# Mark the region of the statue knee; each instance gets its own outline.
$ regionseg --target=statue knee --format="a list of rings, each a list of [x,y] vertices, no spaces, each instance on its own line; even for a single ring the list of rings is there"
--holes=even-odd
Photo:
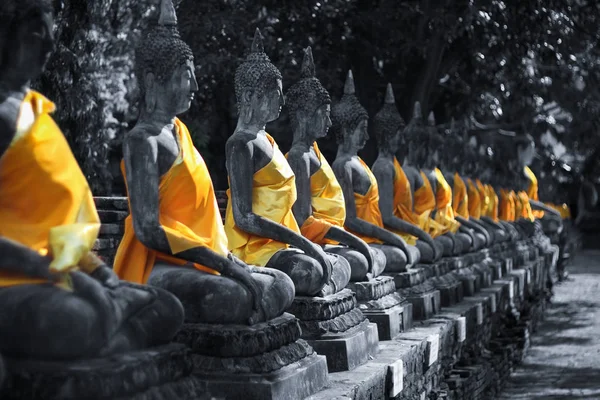
[[[429,264],[434,262],[434,258],[435,258],[434,252],[430,245],[420,240],[416,241],[416,246],[419,250],[421,255],[421,262]]]
[[[412,265],[415,265],[419,263],[421,259],[421,254],[419,249],[415,246],[411,245],[407,245],[407,249],[409,257],[407,259],[407,263],[409,258],[412,262]]]
[[[475,236],[476,241],[475,246],[476,249],[481,249],[486,246],[487,239],[486,238],[484,235],[476,231]]]
[[[322,289],[324,273],[322,266],[317,260],[305,254],[298,253],[293,255],[289,261],[292,266],[290,270],[289,275],[294,284],[296,296],[314,296]]]
[[[144,312],[136,314],[135,318],[141,322],[140,326],[147,331],[145,336],[148,337],[148,342],[143,347],[154,346],[170,342],[183,324],[185,316],[184,308],[180,300],[173,294],[161,288],[151,288],[155,298],[154,302],[148,306]],[[135,335],[140,337],[143,335]]]
[[[453,253],[454,244],[452,239],[446,236],[440,236],[436,238],[434,240],[442,246],[442,253],[444,257],[450,257],[454,254]]]
[[[398,248],[390,246],[386,246],[384,251],[386,258],[386,263],[385,272],[406,272],[407,256],[404,251]]]
[[[290,277],[281,271],[265,267],[252,267],[252,276],[260,286],[262,290],[262,304],[265,315],[264,316],[265,320],[270,320],[280,315],[288,309],[291,305],[295,296],[295,290],[294,283]]]
[[[455,237],[460,244],[460,249],[458,249],[457,253],[460,254],[468,252],[472,247],[474,243],[473,243],[472,239],[469,235],[462,233],[456,233]]]
[[[381,275],[384,271],[386,266],[387,259],[384,252],[379,249],[374,248],[370,246],[370,250],[373,261],[372,277],[377,277]]]
[[[366,275],[368,271],[368,262],[366,257],[361,253],[353,249],[346,248],[341,251],[335,251],[331,253],[337,254],[347,260],[350,266],[351,270],[350,281],[361,281],[365,280]]]

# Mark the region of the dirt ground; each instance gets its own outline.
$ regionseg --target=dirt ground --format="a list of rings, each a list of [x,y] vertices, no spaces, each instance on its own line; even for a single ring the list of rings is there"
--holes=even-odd
[[[546,313],[546,317],[537,332],[533,334],[531,347],[524,363],[515,370],[500,399],[600,399],[600,250],[590,251],[586,250],[577,256],[568,269],[570,275],[568,280],[555,287],[552,303]]]

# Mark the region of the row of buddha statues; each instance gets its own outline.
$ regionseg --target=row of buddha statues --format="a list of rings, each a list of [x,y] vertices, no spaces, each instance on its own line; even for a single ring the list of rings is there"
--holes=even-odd
[[[305,49],[300,79],[284,93],[281,74],[265,54],[260,33],[257,29],[250,52],[235,73],[235,89],[239,118],[225,151],[229,183],[227,207],[223,223],[207,166],[193,144],[187,126],[176,116],[188,110],[198,88],[192,51],[178,34],[175,10],[170,0],[162,0],[159,20],[143,37],[135,52],[135,71],[141,95],[139,120],[124,138],[121,168],[126,184],[130,211],[112,269],[91,251],[101,226],[90,188],[60,129],[50,116],[56,105],[28,85],[39,75],[54,45],[52,8],[46,0],[3,0],[0,10],[15,28],[0,39],[0,306],[0,353],[10,357],[61,360],[101,357],[154,347],[172,340],[183,323],[253,325],[276,319],[289,309],[296,297],[326,297],[342,292],[352,282],[369,281],[385,274],[402,273],[417,265],[463,254],[511,239],[515,219],[555,218],[560,223],[560,213],[538,201],[535,175],[526,166],[532,155],[533,142],[527,139],[517,146],[525,187],[514,187],[517,181],[501,182],[490,175],[487,185],[476,178],[460,151],[449,155],[434,123],[424,122],[418,102],[407,126],[396,109],[392,87],[388,86],[383,107],[371,120],[356,96],[353,75],[349,71],[341,100],[333,106],[330,95],[317,78],[311,48]],[[284,106],[289,115],[294,142],[285,156],[264,126],[278,118]],[[371,168],[357,155],[368,139],[368,122],[372,122],[380,153]],[[337,156],[330,166],[316,143],[331,130],[338,141]]]

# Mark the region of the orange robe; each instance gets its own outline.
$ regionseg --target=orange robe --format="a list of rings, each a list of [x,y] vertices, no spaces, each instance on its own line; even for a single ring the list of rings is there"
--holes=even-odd
[[[526,192],[530,200],[539,201],[538,192],[538,181],[536,176],[532,170],[526,166],[524,168],[525,174],[529,181],[529,185]],[[540,210],[534,210],[533,213],[534,217],[539,219],[544,216],[544,212]]]
[[[320,168],[310,177],[311,195],[312,215],[308,217],[300,228],[302,235],[311,241],[318,244],[337,244],[337,242],[326,239],[325,237],[332,226],[336,226],[343,229],[346,216],[345,203],[342,189],[325,157],[323,157],[315,141],[313,148],[320,162]]]
[[[91,273],[91,268],[81,264],[82,258],[90,252],[99,232],[100,222],[89,186],[74,157],[64,136],[49,114],[55,110],[54,104],[36,91],[29,91],[23,100],[17,123],[17,134],[0,161],[0,235],[17,242],[43,255],[50,254],[53,259],[50,265],[50,270],[62,274],[62,279],[58,286],[68,289],[70,285],[67,272],[80,269]],[[49,281],[0,270],[0,287],[28,284],[43,284]]]
[[[469,201],[468,205],[470,218],[471,217],[475,219],[480,219],[481,215],[481,204],[480,193],[475,185],[471,179],[468,179],[468,197]]]
[[[517,195],[520,201],[521,205],[521,212],[520,217],[534,221],[535,217],[529,201],[529,197],[525,191],[520,191]]]
[[[370,169],[359,156],[359,161],[368,175],[371,183],[370,188],[364,196],[354,191],[354,197],[356,208],[357,217],[379,227],[384,228],[384,226],[379,206],[379,194],[377,181]],[[380,244],[384,242],[374,238],[364,236],[355,232],[353,232],[367,243],[376,243]]]
[[[480,180],[476,178],[475,184],[476,182],[476,187],[479,194],[480,202],[480,214],[481,216],[485,216],[487,211],[489,208],[491,199],[490,198],[484,186]]]
[[[394,168],[395,172],[394,177],[394,216],[403,220],[411,223],[416,226],[420,227],[419,217],[413,210],[413,201],[411,185],[402,167],[394,156]],[[418,239],[414,236],[399,232],[394,232],[401,236],[408,244],[414,245]]]
[[[497,194],[492,186],[488,184],[486,186],[489,198],[490,198],[490,207],[489,207],[487,216],[494,220],[496,222],[500,221],[499,220],[498,214],[499,210],[499,199]]]
[[[500,194],[500,213],[499,218],[504,221],[515,221],[515,215],[514,202],[509,193],[505,189],[501,189]]]
[[[455,233],[459,230],[460,224],[455,218],[452,203],[453,196],[451,187],[447,182],[443,174],[439,168],[435,168],[434,172],[436,176],[437,183],[436,200],[436,206],[437,210],[435,216],[435,220],[442,225],[448,228],[450,232]]]
[[[464,181],[456,171],[454,176],[453,197],[452,204],[455,214],[469,220],[470,215],[469,210],[469,198],[468,194],[467,187]]]
[[[442,235],[450,231],[450,227],[442,225],[431,217],[432,212],[435,210],[436,204],[436,198],[428,178],[422,170],[420,173],[424,184],[421,187],[414,191],[414,210],[419,216],[420,225],[421,229],[430,234],[434,238]]]
[[[180,153],[171,167],[159,180],[159,222],[167,237],[171,251],[175,254],[197,247],[207,247],[223,256],[228,256],[227,241],[216,199],[212,182],[206,164],[194,146],[187,127],[179,119],[175,119],[176,135],[179,142]],[[117,252],[114,264],[114,270],[121,279],[140,284],[146,283],[157,259],[177,265],[189,264],[185,260],[147,248],[135,237],[132,216],[126,217],[124,235]],[[218,272],[205,266],[194,264],[195,269],[214,274]],[[121,164],[122,174],[127,177],[123,160]]]
[[[273,147],[273,157],[267,165],[254,173],[252,188],[252,211],[256,214],[284,226],[301,236],[301,231],[293,215],[292,207],[296,200],[297,196],[294,173],[273,138],[266,134]],[[225,228],[231,252],[248,264],[260,266],[265,266],[275,253],[289,248],[288,244],[248,233],[239,228],[235,223],[233,216],[231,196],[231,192],[229,188],[227,194],[229,199],[226,211]]]

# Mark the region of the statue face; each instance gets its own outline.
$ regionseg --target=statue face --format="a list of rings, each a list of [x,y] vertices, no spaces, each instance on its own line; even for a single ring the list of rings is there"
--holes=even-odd
[[[261,115],[265,115],[262,119],[266,122],[270,122],[275,120],[278,118],[285,103],[281,79],[277,79],[277,84],[268,90],[260,96],[254,94],[252,97],[252,109],[255,111],[259,111]]]
[[[332,122],[330,116],[331,108],[329,104],[326,104],[319,107],[313,114],[311,120],[310,118],[308,129],[315,134],[314,135],[315,139],[326,137],[330,127],[332,126]]]
[[[401,131],[400,129],[396,131],[396,132],[389,140],[388,144],[387,144],[389,149],[392,154],[396,153],[399,149],[402,141],[401,135]]]
[[[163,106],[168,109],[175,115],[181,114],[189,109],[194,98],[194,93],[199,89],[194,71],[194,64],[190,59],[185,64],[175,69],[170,79],[163,85],[159,84],[155,86],[154,94]]]
[[[359,150],[363,148],[369,138],[368,131],[368,120],[364,118],[357,126],[351,134],[350,139],[352,147]]]
[[[14,78],[19,80],[23,84],[32,80],[39,76],[54,47],[54,40],[53,27],[54,21],[52,13],[47,12],[42,14],[39,18],[29,20],[19,26],[16,36],[18,41],[15,54],[9,55],[10,59],[6,60],[6,64],[11,68],[16,75]]]
[[[532,142],[525,146],[526,147],[521,147],[519,150],[519,160],[521,164],[522,165],[526,166],[530,165],[533,161],[535,154],[535,144]]]

